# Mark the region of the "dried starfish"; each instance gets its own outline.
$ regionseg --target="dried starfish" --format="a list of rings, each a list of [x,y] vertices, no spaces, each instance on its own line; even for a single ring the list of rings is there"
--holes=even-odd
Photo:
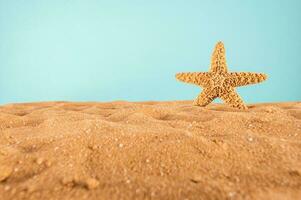
[[[219,97],[226,103],[232,107],[240,109],[247,109],[247,107],[244,103],[242,99],[235,90],[235,87],[243,86],[257,83],[261,82],[267,79],[267,75],[262,73],[240,72],[228,72],[227,67],[225,55],[225,50],[224,46],[222,42],[218,42],[216,45],[212,55],[211,62],[211,67],[209,72],[199,72],[177,73],[176,76],[177,79],[184,82],[194,84],[203,87],[203,91],[201,93],[194,102],[194,105],[205,106],[212,102],[215,98]]]

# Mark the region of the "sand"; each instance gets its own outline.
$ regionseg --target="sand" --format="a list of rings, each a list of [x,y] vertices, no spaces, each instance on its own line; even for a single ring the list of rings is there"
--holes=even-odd
[[[272,103],[249,105],[248,111],[239,111],[220,104],[213,104],[205,108],[193,106],[191,101],[157,102],[118,102],[105,103],[82,103],[54,102],[0,105],[0,199],[40,199],[161,199],[295,199],[301,199],[301,102]]]

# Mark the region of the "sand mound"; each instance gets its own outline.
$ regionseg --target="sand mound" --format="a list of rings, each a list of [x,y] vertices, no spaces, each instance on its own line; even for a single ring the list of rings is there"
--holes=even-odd
[[[238,111],[219,104],[214,104],[206,108],[193,106],[191,101],[179,101],[175,102],[145,102],[137,103],[123,102],[101,103],[74,103],[60,102],[4,105],[0,109],[0,199],[130,199],[301,199],[301,103],[280,103],[251,105],[249,111]]]

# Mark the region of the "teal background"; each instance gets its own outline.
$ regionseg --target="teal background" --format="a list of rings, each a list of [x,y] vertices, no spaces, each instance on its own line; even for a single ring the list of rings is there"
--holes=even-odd
[[[150,1],[132,0],[28,0],[0,0],[0,103],[64,100],[71,101],[102,101],[125,100],[129,101],[194,99],[200,91],[198,87],[177,82],[174,77],[175,72],[194,71],[208,71],[212,49],[217,41],[222,40],[226,47],[227,60],[230,71],[242,71],[263,72],[269,75],[269,80],[257,85],[239,88],[239,92],[246,102],[300,101],[301,97],[301,50],[301,1],[297,0],[198,0],[154,0]]]

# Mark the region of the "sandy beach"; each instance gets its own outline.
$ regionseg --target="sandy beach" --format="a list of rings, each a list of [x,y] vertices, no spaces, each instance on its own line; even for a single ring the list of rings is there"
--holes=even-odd
[[[192,105],[192,101],[148,102],[129,102],[118,101],[105,103],[86,103],[52,102],[0,105],[0,200],[36,199],[171,199],[210,199],[282,199],[301,199],[301,102],[271,103],[248,105],[249,109],[245,111],[236,110],[221,104],[212,104],[205,108]]]

